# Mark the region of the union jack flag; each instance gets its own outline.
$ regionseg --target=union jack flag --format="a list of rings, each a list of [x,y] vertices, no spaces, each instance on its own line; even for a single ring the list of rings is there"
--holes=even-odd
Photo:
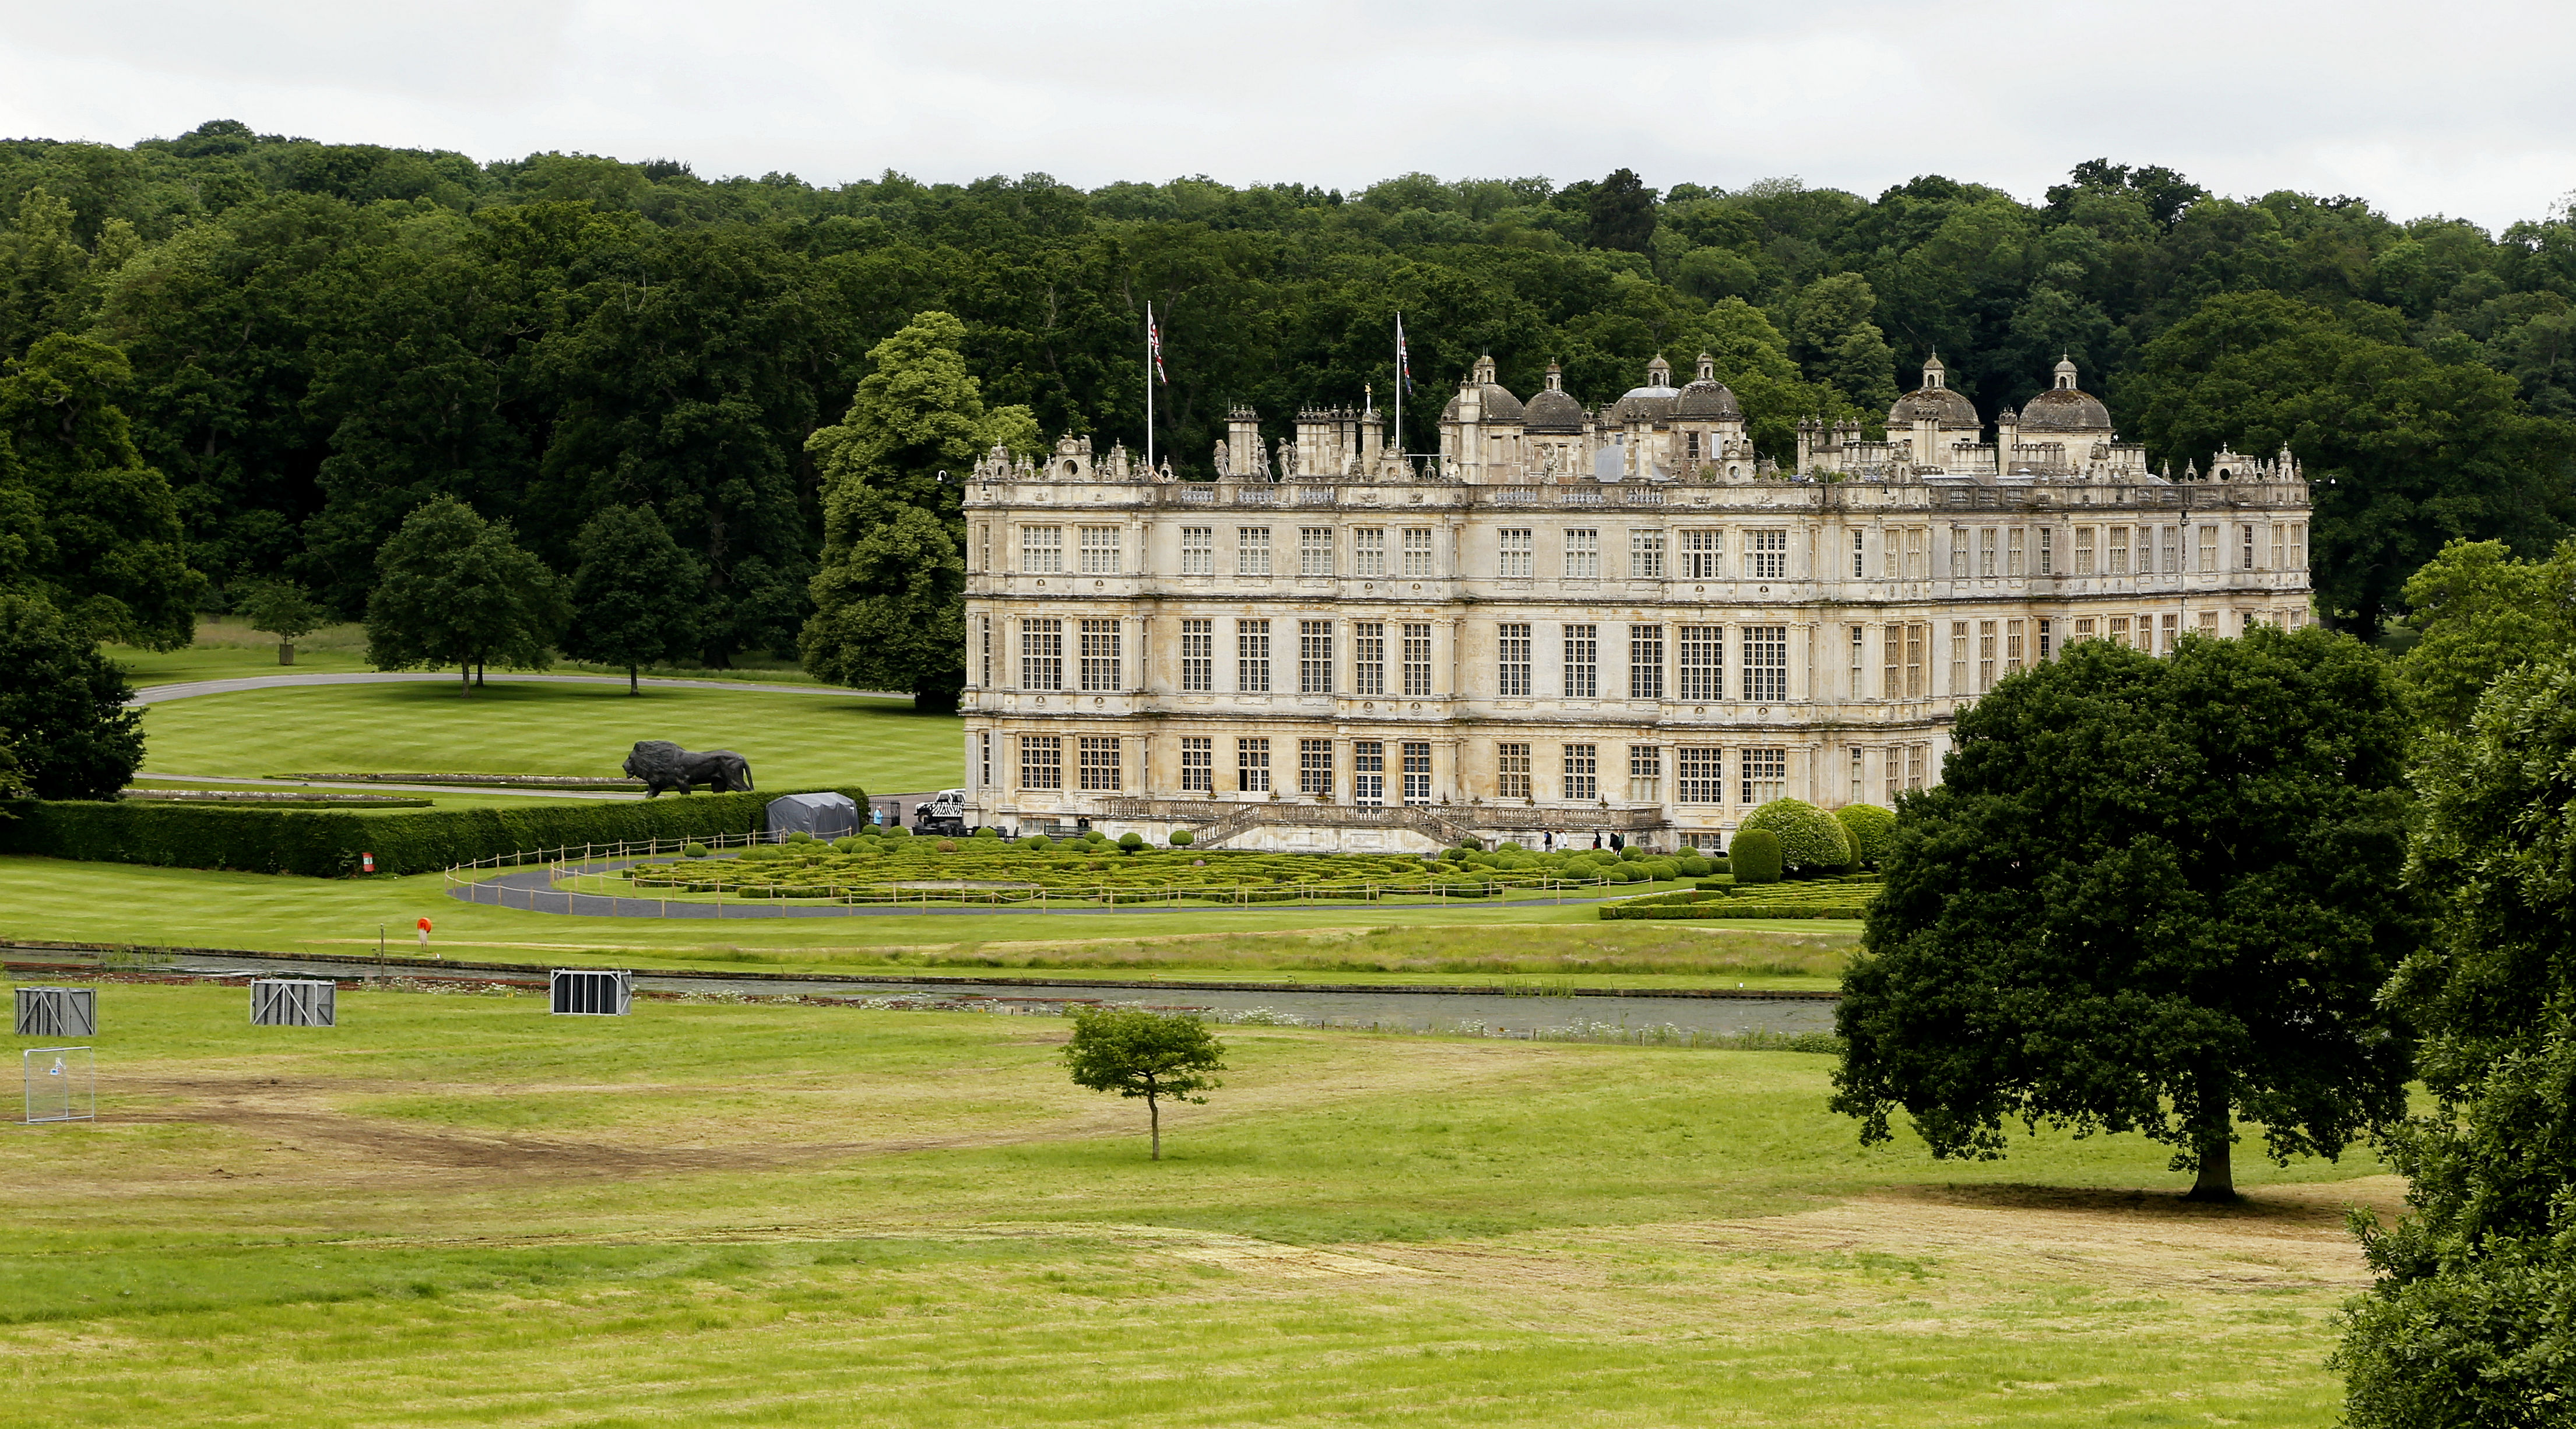
[[[1168,377],[1163,364],[1160,333],[1149,302],[1148,309],[1148,335],[1149,355],[1157,379],[1168,386]]]
[[[1412,390],[1407,347],[1400,314],[1396,318],[1396,353],[1398,360],[1399,376],[1403,392],[1409,395]]]

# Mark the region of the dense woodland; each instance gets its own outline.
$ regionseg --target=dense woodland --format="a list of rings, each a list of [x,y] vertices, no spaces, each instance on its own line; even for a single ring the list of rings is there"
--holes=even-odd
[[[101,633],[166,644],[251,578],[289,576],[344,616],[364,611],[386,539],[425,502],[454,496],[568,575],[584,525],[609,507],[652,508],[692,561],[702,660],[795,648],[825,540],[823,458],[808,439],[841,421],[879,343],[932,309],[963,321],[958,347],[987,404],[1027,406],[1039,427],[1143,445],[1142,313],[1151,300],[1168,336],[1157,445],[1192,475],[1236,402],[1256,404],[1277,435],[1299,405],[1390,400],[1392,319],[1404,312],[1417,382],[1404,408],[1408,445],[1422,449],[1459,372],[1489,351],[1514,390],[1531,391],[1552,358],[1591,403],[1635,385],[1649,356],[1714,352],[1769,450],[1784,450],[1801,415],[1877,417],[1933,349],[1987,415],[2028,398],[2064,351],[2130,435],[2178,473],[2219,447],[2297,450],[2318,483],[2321,606],[2343,626],[2373,632],[2446,537],[2497,538],[2536,556],[2576,521],[2576,226],[2562,213],[2493,234],[2454,219],[2394,220],[2355,198],[2212,196],[2170,170],[2087,163],[2037,202],[1931,175],[1870,198],[1786,181],[1654,192],[1625,171],[1586,181],[1391,179],[1358,193],[1187,180],[1080,190],[1039,175],[950,186],[888,175],[827,190],[784,174],[707,181],[682,162],[545,154],[509,161],[263,135],[226,120],[128,148],[34,140],[0,141],[0,582],[41,588]]]

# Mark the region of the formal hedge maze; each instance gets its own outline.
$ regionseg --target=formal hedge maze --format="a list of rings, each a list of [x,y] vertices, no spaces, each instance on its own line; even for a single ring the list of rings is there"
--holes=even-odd
[[[1457,849],[1429,858],[1409,855],[1278,853],[1154,848],[1097,837],[1073,841],[889,837],[873,834],[827,842],[803,840],[751,848],[736,856],[702,857],[632,869],[625,879],[639,894],[859,902],[1009,904],[1085,900],[1106,904],[1285,902],[1331,898],[1351,900],[1505,898],[1518,894],[1594,893],[1607,885],[1707,874],[1713,866],[1702,857],[1624,858],[1614,853],[1538,853],[1507,845],[1493,851]]]

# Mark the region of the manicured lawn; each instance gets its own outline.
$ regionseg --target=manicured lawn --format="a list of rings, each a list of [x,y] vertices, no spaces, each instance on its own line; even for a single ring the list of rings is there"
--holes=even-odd
[[[166,775],[380,772],[445,772],[613,775],[638,739],[671,739],[693,749],[731,748],[747,756],[760,787],[775,789],[853,784],[894,794],[954,786],[961,775],[960,721],[916,714],[906,702],[784,692],[650,688],[636,697],[613,685],[567,683],[491,684],[464,698],[446,682],[279,688],[198,697],[152,706],[145,716],[146,771]]]
[[[428,915],[447,956],[538,964],[567,960],[651,967],[749,967],[774,971],[1047,969],[1106,976],[1232,976],[1488,982],[1498,976],[1547,975],[1594,985],[1733,985],[1820,989],[1834,986],[1858,925],[1805,919],[1756,924],[1601,923],[1590,906],[1310,909],[1279,905],[1233,911],[868,916],[825,920],[748,918],[713,921],[569,917],[464,903],[446,896],[441,876],[333,880],[0,856],[0,937],[309,952],[373,948],[379,923],[399,931]]]
[[[1141,1108],[1070,1088],[1054,1056],[1066,1028],[1056,1019],[643,1002],[632,1019],[550,1019],[535,1000],[344,991],[338,1029],[250,1029],[239,989],[108,986],[102,994],[100,1123],[0,1130],[0,1183],[13,1209],[0,1260],[0,1340],[29,1419],[84,1424],[574,1423],[1824,1425],[2330,1424],[2332,1309],[2364,1279],[2338,1207],[2392,1202],[2395,1184],[2366,1162],[2243,1168],[2251,1203],[2229,1212],[2183,1207],[2161,1150],[2130,1137],[2029,1137],[2006,1163],[1935,1164],[1909,1143],[1865,1153],[1823,1104],[1827,1058],[1229,1028],[1226,1084],[1208,1105],[1166,1111],[1167,1161],[1144,1160]]]

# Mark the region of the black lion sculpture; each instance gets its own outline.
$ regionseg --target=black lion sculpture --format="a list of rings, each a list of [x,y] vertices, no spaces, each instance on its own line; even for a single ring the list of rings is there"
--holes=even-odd
[[[707,784],[712,792],[749,792],[755,789],[746,759],[729,749],[692,753],[669,741],[649,740],[637,742],[622,768],[627,775],[645,781],[648,799],[667,789],[693,794],[695,784]]]

